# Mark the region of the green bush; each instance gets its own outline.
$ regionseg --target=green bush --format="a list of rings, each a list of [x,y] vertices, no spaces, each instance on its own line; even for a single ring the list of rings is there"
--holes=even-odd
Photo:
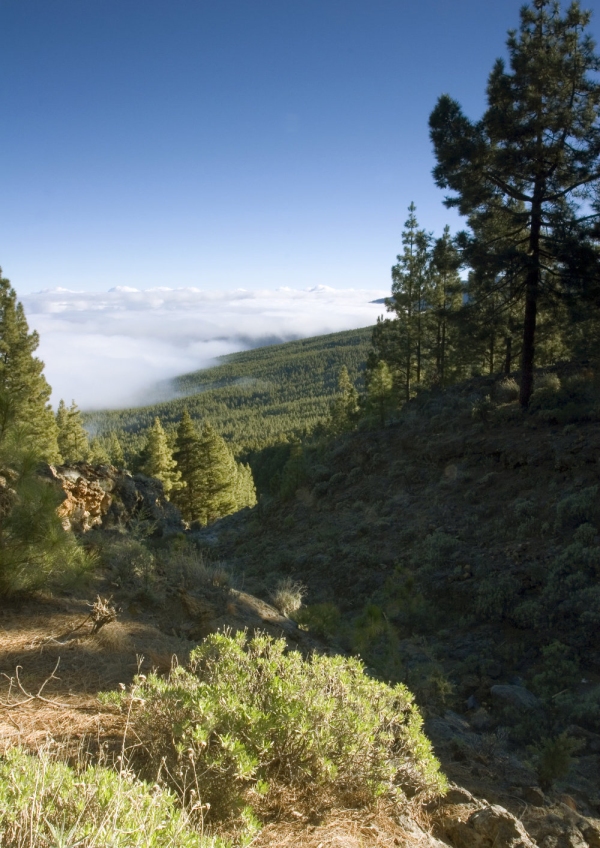
[[[533,677],[532,684],[533,690],[541,697],[550,702],[562,691],[573,687],[578,683],[580,676],[580,668],[578,660],[573,651],[559,641],[555,641],[542,648],[543,663],[541,671]]]
[[[185,797],[196,787],[213,820],[232,818],[248,803],[265,802],[284,785],[315,798],[328,791],[369,801],[386,792],[396,794],[402,785],[427,797],[444,791],[446,783],[421,727],[422,721],[411,695],[401,684],[392,687],[368,677],[361,662],[353,658],[314,655],[305,660],[295,651],[287,652],[285,641],[262,635],[241,635],[213,634],[192,652],[189,669],[176,668],[168,681],[155,675],[137,679],[133,696],[139,706],[133,715],[138,735],[145,743],[145,766],[152,775],[162,766],[164,777]]]
[[[595,546],[595,541],[598,534],[597,528],[593,524],[585,523],[578,527],[573,536],[574,542],[579,544],[586,548],[589,547]]]
[[[438,568],[448,564],[448,560],[459,550],[460,544],[456,538],[440,530],[436,530],[426,537],[418,554],[414,564],[418,566],[422,564],[429,568]]]
[[[336,635],[339,630],[341,622],[341,614],[339,609],[334,603],[321,603],[304,607],[297,611],[293,616],[295,621],[300,625],[305,627],[312,633],[322,638],[330,638]]]
[[[54,761],[46,752],[34,757],[18,749],[12,749],[0,759],[0,844],[5,848],[28,848],[45,845],[57,848],[97,848],[104,845],[113,848],[216,848],[224,845],[221,841],[205,837],[192,828],[186,814],[176,808],[176,798],[167,791],[140,781],[127,772],[121,773],[102,767],[89,767],[79,772],[60,762]]]
[[[571,526],[576,527],[585,522],[590,522],[598,511],[598,486],[596,485],[582,490],[567,496],[558,502],[556,506],[557,518],[557,524],[559,528]]]
[[[600,686],[596,686],[583,695],[578,696],[572,708],[572,715],[575,721],[584,723],[591,726],[596,733],[600,728]]]
[[[507,376],[495,385],[494,398],[500,403],[509,403],[518,399],[519,395],[519,386],[514,378]]]
[[[513,607],[518,594],[519,585],[513,577],[504,573],[496,573],[480,581],[476,589],[475,602],[475,609],[479,616],[492,620],[502,620]]]
[[[546,791],[551,788],[555,781],[567,776],[573,761],[573,754],[580,748],[580,742],[563,733],[555,738],[546,738],[536,745],[529,748],[533,755],[539,782],[542,789]]]
[[[546,390],[550,390],[557,393],[561,388],[561,381],[558,375],[554,373],[543,373],[535,376],[534,385],[534,391]]]

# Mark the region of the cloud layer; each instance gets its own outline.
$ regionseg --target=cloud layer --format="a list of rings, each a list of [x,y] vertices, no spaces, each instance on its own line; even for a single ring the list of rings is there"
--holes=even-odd
[[[213,364],[216,356],[264,345],[370,325],[384,309],[381,303],[370,302],[386,295],[384,290],[343,290],[317,286],[303,290],[290,289],[214,292],[190,288],[157,288],[146,290],[118,287],[102,293],[76,292],[63,289],[47,290],[22,297],[29,324],[39,332],[41,341],[38,353],[46,365],[46,376],[53,388],[53,401],[75,399],[82,409],[114,408],[149,403],[168,396],[168,379]]]

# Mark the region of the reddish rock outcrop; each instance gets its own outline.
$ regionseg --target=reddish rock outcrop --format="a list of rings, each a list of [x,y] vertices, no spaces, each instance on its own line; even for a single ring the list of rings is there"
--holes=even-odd
[[[91,466],[83,463],[66,466],[47,466],[46,475],[63,489],[64,498],[57,511],[65,529],[80,532],[86,532],[95,527],[107,528],[128,525],[133,519],[142,519],[155,525],[155,532],[160,535],[184,530],[186,526],[175,506],[166,499],[161,482],[143,475],[134,475],[111,466]]]

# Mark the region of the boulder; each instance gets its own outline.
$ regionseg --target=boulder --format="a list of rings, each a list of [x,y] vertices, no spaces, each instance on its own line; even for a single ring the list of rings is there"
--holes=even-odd
[[[490,693],[494,701],[505,706],[509,706],[513,707],[521,712],[528,712],[538,709],[541,705],[540,700],[532,693],[524,687],[510,684],[498,684],[491,687]]]
[[[470,804],[478,806],[479,804],[471,793],[466,789],[455,784],[451,784],[449,789],[445,796],[441,800],[441,805],[457,805]]]
[[[590,845],[575,822],[554,813],[550,813],[538,819],[527,820],[528,830],[542,848],[586,848]]]
[[[450,822],[446,831],[456,848],[536,848],[536,844],[529,836],[522,824],[502,806],[492,805],[476,811],[470,815],[466,822],[458,821]]]
[[[523,800],[535,807],[544,807],[546,803],[546,798],[543,791],[537,786],[527,786],[522,788],[520,793]]]

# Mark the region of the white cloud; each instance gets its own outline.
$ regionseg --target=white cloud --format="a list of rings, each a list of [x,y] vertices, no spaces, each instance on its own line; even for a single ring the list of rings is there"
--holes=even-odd
[[[337,290],[322,285],[299,291],[285,287],[274,290],[213,292],[190,288],[173,289],[164,287],[142,290],[121,286],[104,293],[77,292],[59,288],[22,296],[29,324],[39,332],[41,341],[38,353],[46,364],[46,376],[53,388],[53,401],[75,399],[83,409],[130,406],[153,401],[168,394],[165,381],[175,376],[212,364],[217,356],[266,344],[372,325],[385,307],[370,302],[386,295],[386,291]]]

